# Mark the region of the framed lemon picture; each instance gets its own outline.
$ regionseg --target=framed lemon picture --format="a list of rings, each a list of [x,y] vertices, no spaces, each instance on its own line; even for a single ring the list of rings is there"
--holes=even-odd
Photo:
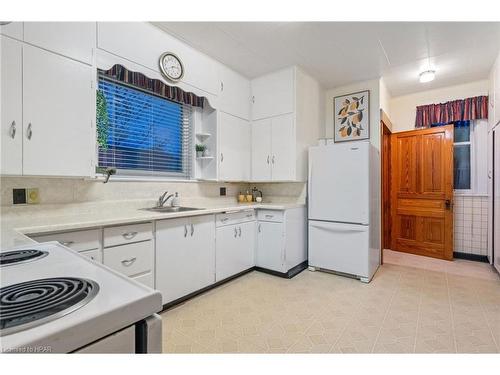
[[[363,91],[335,97],[334,100],[334,142],[340,142],[362,140],[369,138],[369,90]]]

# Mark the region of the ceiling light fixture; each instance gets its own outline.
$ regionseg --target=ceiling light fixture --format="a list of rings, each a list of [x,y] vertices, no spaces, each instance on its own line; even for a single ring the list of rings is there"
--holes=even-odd
[[[435,71],[433,70],[426,70],[428,71],[421,72],[419,76],[419,79],[420,83],[424,83],[432,81],[435,79]]]

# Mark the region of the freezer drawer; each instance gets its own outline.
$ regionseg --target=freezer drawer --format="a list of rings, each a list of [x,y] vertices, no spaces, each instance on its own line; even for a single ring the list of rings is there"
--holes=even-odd
[[[364,278],[371,278],[369,246],[369,226],[361,225],[346,224],[309,220],[309,266],[350,274]]]

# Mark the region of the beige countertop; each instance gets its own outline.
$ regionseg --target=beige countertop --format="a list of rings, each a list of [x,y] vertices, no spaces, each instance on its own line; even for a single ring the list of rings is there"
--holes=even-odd
[[[137,200],[94,203],[78,203],[46,205],[40,205],[13,207],[2,207],[0,226],[1,226],[1,238],[0,245],[2,250],[34,243],[27,235],[99,227],[182,217],[221,213],[229,211],[238,211],[258,208],[262,209],[283,210],[301,207],[305,207],[305,203],[281,200],[259,203],[238,204],[232,199],[194,199],[181,201],[181,206],[201,208],[199,210],[180,212],[160,213],[141,209],[154,206],[154,201],[141,201]]]

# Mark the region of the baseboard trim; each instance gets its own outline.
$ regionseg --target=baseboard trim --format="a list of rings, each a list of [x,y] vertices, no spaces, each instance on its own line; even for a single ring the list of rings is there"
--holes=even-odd
[[[462,259],[480,262],[489,263],[487,256],[460,252],[454,252],[453,254],[454,258],[458,259]]]
[[[308,261],[304,261],[286,272],[281,272],[264,268],[255,266],[255,270],[265,273],[284,278],[290,279],[300,273],[308,267]]]

